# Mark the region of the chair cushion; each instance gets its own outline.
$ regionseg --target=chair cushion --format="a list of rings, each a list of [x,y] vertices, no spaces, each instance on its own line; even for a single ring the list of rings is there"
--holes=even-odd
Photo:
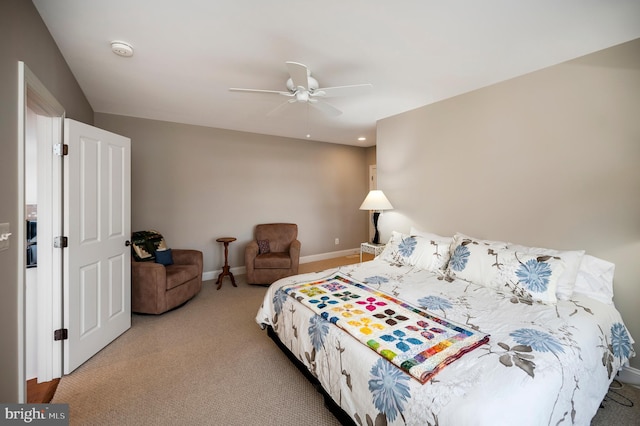
[[[254,262],[254,269],[287,269],[291,268],[291,259],[289,253],[273,252],[257,255]]]
[[[172,255],[172,251],[171,249],[168,249],[164,250],[156,250],[155,255],[155,262],[166,266],[171,265],[174,263]]]
[[[184,284],[194,278],[198,276],[198,265],[182,265],[174,264],[165,267],[166,269],[166,289],[169,290]]]

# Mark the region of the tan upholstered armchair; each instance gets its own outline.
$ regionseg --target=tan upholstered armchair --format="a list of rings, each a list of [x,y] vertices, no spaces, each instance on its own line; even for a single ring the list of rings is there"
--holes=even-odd
[[[201,251],[184,249],[167,250],[161,235],[153,232],[144,231],[133,235],[132,237],[134,245],[131,263],[131,312],[151,314],[161,314],[185,303],[199,293],[202,287],[203,255]],[[142,234],[147,241],[141,242],[141,237],[137,238],[136,234]],[[162,256],[162,262],[169,264],[157,263]],[[158,250],[163,252],[161,257]],[[156,241],[149,241],[155,237]],[[147,247],[140,248],[143,244]]]
[[[255,231],[255,240],[250,242],[245,250],[245,263],[247,274],[247,283],[252,284],[268,285],[281,278],[298,274],[298,269],[301,244],[297,239],[298,228],[296,224],[279,223],[257,225]]]

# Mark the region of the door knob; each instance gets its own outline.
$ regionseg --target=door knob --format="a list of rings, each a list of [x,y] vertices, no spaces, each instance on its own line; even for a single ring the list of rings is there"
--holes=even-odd
[[[128,239],[125,243],[125,246],[130,246],[131,244],[131,243]]]

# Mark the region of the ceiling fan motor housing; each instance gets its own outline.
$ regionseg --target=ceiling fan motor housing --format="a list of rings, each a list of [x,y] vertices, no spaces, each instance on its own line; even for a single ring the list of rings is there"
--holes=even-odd
[[[308,91],[312,93],[314,91],[319,88],[319,85],[317,80],[313,77],[309,75],[307,78],[308,80]],[[294,85],[292,78],[290,78],[286,81],[286,85],[287,89],[293,93],[295,93],[298,89]]]

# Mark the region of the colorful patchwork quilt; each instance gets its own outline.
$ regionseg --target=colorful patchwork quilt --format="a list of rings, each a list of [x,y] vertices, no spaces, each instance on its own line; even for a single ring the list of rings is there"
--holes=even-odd
[[[447,365],[453,362],[466,353],[488,342],[489,335],[445,319],[409,304],[340,274],[336,274],[330,278],[283,287],[283,291],[309,308],[318,315],[339,327],[413,377],[423,383],[429,380]]]

